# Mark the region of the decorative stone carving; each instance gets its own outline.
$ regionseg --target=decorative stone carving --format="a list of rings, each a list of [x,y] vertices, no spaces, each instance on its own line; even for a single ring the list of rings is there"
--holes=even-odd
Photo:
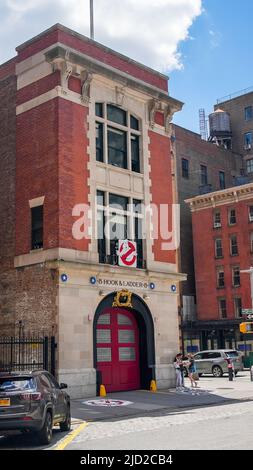
[[[171,134],[171,123],[173,116],[175,112],[175,109],[169,105],[168,105],[165,110],[164,115],[164,122],[165,132],[168,132],[166,133]]]
[[[81,98],[83,102],[88,103],[89,103],[90,97],[90,88],[93,76],[94,75],[90,72],[89,72],[85,71],[87,72],[82,72],[81,76],[82,80]]]
[[[73,70],[73,68],[71,64],[68,62],[66,61],[62,63],[61,70],[61,87],[62,85],[63,89],[67,89],[68,87],[68,82]]]
[[[117,105],[122,106],[123,106],[125,97],[125,89],[122,87],[120,87],[116,86],[116,101]]]
[[[160,107],[160,103],[159,100],[155,99],[154,99],[149,102],[149,121],[151,128],[153,128],[155,123],[155,115],[156,111],[158,111]]]

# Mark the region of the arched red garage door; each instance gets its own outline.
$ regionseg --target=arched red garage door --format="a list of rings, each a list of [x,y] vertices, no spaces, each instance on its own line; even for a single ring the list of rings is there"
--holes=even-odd
[[[137,323],[133,314],[127,310],[120,308],[112,308],[106,310],[99,316],[97,324],[96,337],[97,369],[102,373],[102,384],[106,386],[106,391],[110,392],[128,390],[132,390],[140,388],[139,346],[139,332]]]

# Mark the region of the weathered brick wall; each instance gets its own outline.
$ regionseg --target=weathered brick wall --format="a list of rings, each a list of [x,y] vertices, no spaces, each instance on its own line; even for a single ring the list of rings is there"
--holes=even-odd
[[[13,259],[15,251],[15,149],[16,103],[16,77],[12,75],[0,81],[0,334],[13,331],[15,320],[15,295],[12,294],[15,292],[15,272],[13,263]]]
[[[167,228],[170,232],[172,229],[172,215],[173,193],[172,185],[171,164],[170,141],[167,136],[163,136],[155,132],[151,131],[149,133],[150,143],[149,147],[151,158],[150,156],[151,173],[150,171],[151,184],[152,204],[156,205],[160,212],[160,205],[165,204],[169,206],[168,221],[171,222]],[[155,261],[165,262],[174,264],[176,261],[176,254],[175,250],[164,250],[162,247],[162,243],[167,241],[162,239],[162,235],[160,229],[160,216],[159,219],[159,234],[158,239],[154,240],[153,251]]]

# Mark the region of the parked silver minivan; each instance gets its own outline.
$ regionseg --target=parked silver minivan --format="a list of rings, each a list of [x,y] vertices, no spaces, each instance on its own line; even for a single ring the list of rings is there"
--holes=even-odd
[[[227,365],[226,358],[230,358],[233,362],[235,375],[239,371],[243,370],[243,366],[242,355],[239,351],[227,349],[220,349],[218,350],[211,350],[199,351],[198,353],[194,354],[194,358],[196,366],[197,372],[202,375],[203,374],[213,374],[214,377],[222,377],[223,373],[228,373],[228,369]]]

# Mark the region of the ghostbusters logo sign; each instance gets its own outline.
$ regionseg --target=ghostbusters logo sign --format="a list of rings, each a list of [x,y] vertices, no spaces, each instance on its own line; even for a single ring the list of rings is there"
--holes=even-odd
[[[118,255],[118,262],[119,266],[134,267],[136,267],[137,263],[137,261],[136,242],[135,242],[128,240],[119,240]]]

